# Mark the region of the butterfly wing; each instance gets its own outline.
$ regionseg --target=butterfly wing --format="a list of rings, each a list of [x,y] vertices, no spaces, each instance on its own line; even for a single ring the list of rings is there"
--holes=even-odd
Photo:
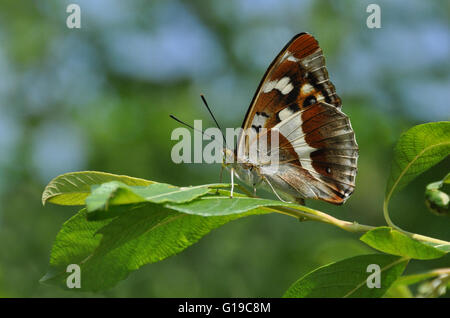
[[[253,131],[249,138],[244,135],[239,138],[237,152],[239,161],[239,154],[246,153],[252,144],[262,137],[260,133],[261,128],[266,128],[266,132],[275,128],[279,133],[279,164],[276,172],[268,167],[261,165],[261,173],[276,189],[296,199],[307,198],[319,199],[336,204],[343,203],[353,191],[356,172],[358,149],[348,117],[340,111],[341,101],[329,79],[322,51],[314,37],[305,32],[294,37],[277,56],[266,72],[257,90],[243,123],[243,129]]]
[[[272,150],[279,158],[277,170],[261,165],[261,171],[271,184],[277,189],[297,200],[304,198],[320,199],[335,204],[342,204],[354,190],[357,168],[358,148],[349,118],[341,111],[331,104],[321,102],[314,104],[291,115],[271,129],[279,132],[279,147]]]
[[[290,113],[312,104],[316,101],[324,101],[337,107],[341,107],[341,100],[336,94],[335,87],[329,80],[322,51],[314,37],[306,33],[300,33],[293,38],[281,51],[268,68],[260,83],[242,124],[242,128],[257,127],[273,127]],[[240,147],[244,139],[239,142]]]

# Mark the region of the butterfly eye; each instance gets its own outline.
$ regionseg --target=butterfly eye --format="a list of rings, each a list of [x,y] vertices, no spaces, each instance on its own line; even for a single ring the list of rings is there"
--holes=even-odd
[[[315,97],[316,96],[311,95],[307,97],[306,98],[303,103],[303,106],[304,108],[316,103],[317,101]]]

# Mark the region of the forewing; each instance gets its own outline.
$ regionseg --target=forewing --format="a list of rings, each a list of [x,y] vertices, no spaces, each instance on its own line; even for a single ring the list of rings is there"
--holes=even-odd
[[[243,129],[253,129],[256,134],[263,128],[269,129],[290,115],[317,102],[323,101],[336,107],[341,108],[341,100],[336,94],[334,85],[330,82],[325,64],[325,59],[316,39],[308,33],[302,33],[297,35],[287,44],[270,65],[258,87],[247,113],[242,126]],[[237,147],[247,147],[253,140],[240,137]]]

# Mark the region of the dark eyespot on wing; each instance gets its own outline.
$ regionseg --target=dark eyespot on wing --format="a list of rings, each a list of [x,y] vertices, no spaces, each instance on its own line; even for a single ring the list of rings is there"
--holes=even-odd
[[[317,101],[315,96],[311,95],[307,97],[303,102],[303,108],[305,108],[311,105],[316,103]]]

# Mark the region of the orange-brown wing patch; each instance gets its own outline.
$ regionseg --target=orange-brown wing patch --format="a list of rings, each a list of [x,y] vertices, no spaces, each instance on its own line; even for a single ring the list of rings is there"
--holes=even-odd
[[[306,33],[302,33],[293,38],[277,56],[266,72],[256,92],[243,124],[243,128],[250,128],[255,117],[259,114],[264,115],[267,119],[262,126],[270,129],[284,118],[280,113],[289,106],[291,113],[298,110],[303,109],[317,102],[324,101],[337,107],[341,107],[341,100],[336,94],[335,87],[329,80],[322,51],[314,37]],[[285,115],[290,112],[284,112]]]

